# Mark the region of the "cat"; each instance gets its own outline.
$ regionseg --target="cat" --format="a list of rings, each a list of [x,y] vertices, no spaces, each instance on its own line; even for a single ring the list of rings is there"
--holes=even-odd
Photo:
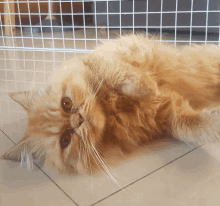
[[[7,160],[17,160],[30,166],[33,164],[33,159],[44,159],[44,164],[63,174],[83,173],[88,174],[103,170],[109,173],[109,166],[141,149],[150,142],[161,137],[165,134],[173,138],[186,142],[199,142],[214,141],[219,139],[220,125],[219,111],[220,97],[220,49],[217,45],[187,46],[181,49],[165,43],[161,43],[154,37],[147,37],[143,35],[126,35],[114,41],[104,43],[91,52],[82,57],[76,57],[66,62],[63,67],[55,71],[48,87],[45,91],[30,91],[9,93],[10,97],[21,105],[27,111],[29,120],[27,130],[23,138],[1,157]]]

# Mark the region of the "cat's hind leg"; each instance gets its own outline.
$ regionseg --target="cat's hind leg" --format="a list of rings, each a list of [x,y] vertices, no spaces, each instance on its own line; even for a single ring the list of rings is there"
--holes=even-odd
[[[174,64],[169,66],[166,60],[164,64],[157,68],[157,74],[158,84],[162,83],[160,87],[167,87],[170,91],[174,91],[189,101],[190,105],[197,110],[209,109],[214,108],[220,106],[220,47],[213,45],[209,46],[203,46],[185,47],[179,55],[175,64],[173,62],[172,57],[169,57],[170,62]]]
[[[188,101],[181,99],[181,98],[175,101],[174,101],[171,107],[172,107],[173,113],[171,119],[171,129],[174,136],[176,138],[182,141],[187,142],[198,142],[202,143],[211,142],[215,141],[220,140],[220,108],[210,109],[205,109],[201,111],[197,110],[194,110],[190,105]]]
[[[201,112],[198,116],[187,116],[177,117],[173,120],[172,125],[172,131],[175,137],[176,138],[182,141],[187,142],[197,142],[202,143],[218,141],[220,140],[220,109],[215,109],[211,110],[205,110]]]

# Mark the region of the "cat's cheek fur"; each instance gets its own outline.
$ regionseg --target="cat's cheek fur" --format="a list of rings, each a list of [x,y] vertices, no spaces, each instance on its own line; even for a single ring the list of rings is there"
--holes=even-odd
[[[92,113],[91,115],[92,115],[91,123],[94,125],[96,135],[98,136],[96,137],[101,137],[102,134],[104,129],[105,123],[105,117],[102,111],[100,106],[98,105],[96,105],[96,107]]]
[[[57,170],[58,168],[58,171],[63,169],[64,166],[62,161],[60,157],[60,148],[57,141],[56,143],[55,141],[55,144],[51,144],[51,146],[47,147],[47,154],[44,161],[44,165],[51,168]]]

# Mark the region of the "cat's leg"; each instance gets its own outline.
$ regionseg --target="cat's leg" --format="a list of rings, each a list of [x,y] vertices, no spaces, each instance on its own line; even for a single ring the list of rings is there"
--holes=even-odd
[[[182,141],[187,142],[195,142],[200,143],[211,142],[216,141],[220,139],[220,108],[218,108],[207,110],[205,109],[201,111],[193,109],[190,105],[188,101],[179,96],[178,98],[172,97],[172,101],[168,102],[168,104],[162,104],[157,113],[156,120],[161,126],[162,123],[167,124],[172,133],[174,137]],[[175,94],[172,95],[175,96]]]
[[[95,50],[94,53],[90,53],[84,60],[84,62],[94,73],[106,78],[106,82],[112,88],[119,88],[124,93],[129,95],[140,96],[149,95],[149,91],[155,91],[155,86],[152,87],[151,80],[156,82],[156,87],[158,87],[158,91],[165,87],[170,90],[178,93],[185,98],[189,100],[192,107],[201,110],[205,108],[212,108],[218,106],[220,103],[220,75],[219,70],[220,60],[220,47],[214,45],[209,47],[208,45],[202,46],[186,47],[180,50],[165,44],[160,44],[143,37],[134,35],[134,36],[123,37],[119,41],[104,43],[104,45]],[[139,81],[138,76],[146,75],[151,78],[146,77],[146,81]]]
[[[124,94],[135,99],[144,98],[150,96],[155,96],[159,95],[159,91],[156,82],[152,80],[149,76],[145,75],[144,76],[140,76],[136,74],[136,78],[134,81],[131,77],[131,79],[128,78],[121,82],[119,88],[123,94]]]
[[[133,67],[129,65],[126,65],[126,69],[125,67],[124,69],[122,64],[118,69],[111,72],[111,76],[109,75],[105,75],[107,76],[106,81],[108,85],[112,88],[114,88],[121,92],[125,95],[134,99],[137,99],[156,96],[160,93],[158,88],[157,83],[146,71],[145,73],[137,72]]]
[[[130,89],[129,84],[125,85],[124,91],[128,93],[129,89],[133,91],[137,91],[137,94],[149,94],[149,91],[157,91],[154,88],[158,87],[158,91],[162,93],[162,90],[165,88],[170,91],[174,91],[189,101],[190,105],[197,110],[210,109],[220,106],[220,47],[212,45],[214,46],[185,47],[182,52],[177,50],[172,50],[171,48],[162,46],[155,50],[155,52],[151,52],[151,58],[149,58],[150,54],[145,53],[145,61],[142,65],[140,62],[132,60],[132,56],[126,56],[126,67],[129,68],[133,76],[137,76],[139,78],[136,85],[133,89]],[[179,53],[175,56],[175,52]],[[151,86],[155,84],[156,86]]]
[[[212,142],[220,140],[220,109],[213,109],[209,110],[205,110],[200,113],[200,114],[189,116],[191,115],[177,116],[173,119],[172,126],[172,130],[174,137],[182,141],[187,142],[197,142],[201,143]]]
[[[185,98],[185,99],[189,100],[190,104],[194,109],[199,110],[218,107],[220,103],[220,47],[212,45],[212,46],[185,47],[178,57],[176,57],[174,61],[170,56],[169,60],[174,66],[168,64],[168,61],[164,61],[164,64],[157,68],[156,75],[159,84],[161,83],[160,88],[167,87],[169,90],[174,91]]]
[[[216,71],[211,71],[210,72],[208,68],[204,70],[194,73],[190,71],[180,71],[178,72],[174,71],[170,71],[170,75],[174,74],[172,79],[166,76],[162,76],[161,80],[162,78],[163,83],[159,88],[159,90],[165,88],[171,91],[175,91],[176,92],[185,99],[189,101],[190,105],[195,109],[197,110],[201,110],[210,108],[214,108],[220,106],[220,76],[219,69],[214,70]]]
[[[93,58],[87,58],[85,59],[84,60],[84,64],[90,69],[92,78],[94,81],[92,82],[97,82],[97,86],[101,82],[106,85],[109,89],[117,90],[117,91],[122,93],[125,95],[135,99],[142,98],[150,96],[157,94],[159,94],[159,92],[156,81],[154,81],[146,72],[145,74],[139,73],[133,69],[134,68],[130,65],[119,64],[115,65],[110,65],[106,62],[102,62],[102,64]]]

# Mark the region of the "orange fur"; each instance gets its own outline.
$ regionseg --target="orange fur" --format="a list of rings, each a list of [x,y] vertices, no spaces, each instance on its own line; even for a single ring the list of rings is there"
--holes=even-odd
[[[4,159],[20,159],[21,152],[26,148],[27,152],[35,157],[44,159],[46,164],[62,173],[72,174],[76,171],[91,172],[99,169],[108,171],[106,162],[111,162],[114,158],[118,159],[139,149],[145,144],[161,136],[166,133],[173,137],[187,142],[198,141],[214,140],[219,138],[219,112],[218,107],[220,102],[219,83],[220,48],[214,45],[185,47],[181,50],[166,44],[161,44],[144,36],[130,35],[113,42],[105,42],[92,53],[88,54],[81,58],[76,58],[66,63],[63,68],[54,73],[51,84],[43,94],[26,92],[9,94],[28,111],[29,119],[28,128],[24,137],[17,145],[3,155]],[[69,145],[63,150],[60,145],[60,138],[67,129],[74,129]],[[64,112],[61,106],[61,99],[66,96],[72,99],[73,105],[71,114]],[[80,118],[85,120],[81,126],[77,126]]]

